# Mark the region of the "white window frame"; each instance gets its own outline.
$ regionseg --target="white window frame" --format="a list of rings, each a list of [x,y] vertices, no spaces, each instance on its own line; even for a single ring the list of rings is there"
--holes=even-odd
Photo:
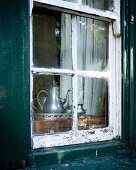
[[[105,141],[114,139],[120,136],[121,138],[121,46],[120,23],[120,0],[114,0],[114,4],[115,8],[114,12],[104,11],[81,5],[81,0],[77,0],[77,4],[60,0],[30,0],[30,104],[31,108],[30,112],[31,116],[31,128],[32,148],[34,149],[47,147],[60,146],[70,145],[75,144],[95,142],[101,141]],[[38,2],[45,5],[51,5],[68,10],[71,10],[77,12],[82,12],[88,15],[94,16],[94,18],[110,22],[109,23],[109,47],[108,51],[109,59],[109,70],[100,72],[98,71],[78,71],[76,68],[76,63],[77,51],[75,50],[77,45],[76,34],[73,35],[72,40],[72,54],[73,58],[74,70],[60,69],[55,69],[37,68],[33,66],[33,31],[32,24],[33,20],[32,16],[33,2]],[[73,106],[74,112],[73,121],[73,125],[72,130],[64,133],[51,134],[47,134],[37,135],[33,134],[33,115],[32,110],[33,78],[33,73],[38,73],[42,74],[49,73],[53,74],[56,73],[65,75],[66,74],[73,75],[71,74],[79,75],[96,78],[107,78],[108,82],[109,92],[109,123],[108,127],[86,130],[77,130],[77,108]],[[73,96],[74,105],[76,106],[77,102],[77,91],[74,85],[77,85],[77,76],[73,76],[73,90],[75,94]],[[76,25],[73,24],[72,29],[76,29]],[[74,17],[72,23],[74,23],[75,18]]]

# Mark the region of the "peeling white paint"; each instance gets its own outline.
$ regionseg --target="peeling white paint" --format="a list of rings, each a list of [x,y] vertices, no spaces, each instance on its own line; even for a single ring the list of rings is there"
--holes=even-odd
[[[32,35],[33,31],[32,27],[33,23],[33,18],[32,14],[33,2],[34,1],[30,0],[30,69],[32,67],[33,63],[33,33]],[[33,134],[33,115],[32,112],[33,114],[32,108],[33,110],[32,103],[33,99],[32,95],[33,97],[32,91],[33,93],[33,76],[30,70],[30,88],[31,86],[30,95],[30,118],[31,132],[31,137]]]
[[[121,62],[122,64],[121,55],[121,37],[116,37],[116,41],[115,39],[116,43],[116,74],[115,72],[116,76],[116,93],[115,91],[116,95],[116,117],[117,119],[116,124],[119,126],[116,126],[116,135],[117,133],[120,137],[121,135],[121,123],[122,125],[121,121],[122,105],[122,96],[121,92],[122,92],[121,78],[122,72],[121,67],[122,69],[121,64],[122,66]]]
[[[129,20],[131,20],[131,24],[135,23],[134,22],[134,18],[135,19],[133,15],[131,15],[131,19]]]
[[[119,36],[121,35],[121,31],[120,24],[121,26],[120,21],[120,0],[114,0],[115,13],[116,13],[118,17],[117,18],[113,23],[113,30],[114,36],[120,37]]]
[[[29,12],[30,18],[32,15],[33,4],[33,0],[29,0]]]
[[[74,74],[81,76],[81,75],[84,76],[95,78],[109,78],[110,76],[109,72],[108,70],[104,71],[82,71],[78,70],[74,69],[76,70],[61,69],[57,69],[53,68],[49,69],[45,68],[41,68],[31,67],[31,71],[34,73],[36,73],[40,75],[41,74],[47,74],[45,75],[50,74],[59,74],[72,75],[76,75]]]
[[[71,75],[73,79],[73,88],[72,86],[74,92],[73,97],[73,122],[72,131],[65,133],[52,133],[48,134],[38,135],[33,134],[33,128],[31,132],[32,138],[32,145],[33,149],[48,147],[60,146],[76,144],[86,143],[111,140],[121,134],[121,46],[120,39],[121,41],[120,32],[120,20],[119,16],[120,12],[120,0],[114,0],[115,8],[115,12],[105,11],[100,10],[81,5],[81,0],[78,0],[78,4],[76,4],[60,0],[35,0],[33,1],[38,2],[49,5],[53,5],[59,7],[63,7],[63,8],[85,13],[91,15],[96,15],[97,17],[101,17],[107,21],[107,19],[110,19],[109,30],[109,66],[107,70],[101,71],[81,71],[77,70],[77,39],[77,35],[72,33],[72,46],[73,70],[63,69],[57,69],[53,68],[49,69],[45,68],[39,68],[33,67],[33,58],[32,60],[33,52],[32,27],[32,18],[31,16],[30,31],[30,71],[31,69],[30,80],[31,91],[30,106],[32,102],[33,86],[33,73],[42,74],[56,74]],[[76,87],[78,82],[77,80],[77,76],[85,76],[93,78],[104,78],[108,79],[109,85],[109,127],[99,129],[81,130],[77,131],[77,91],[78,91]],[[72,30],[75,34],[76,30],[76,25],[75,16],[73,16],[72,21]],[[33,126],[32,119],[32,110],[31,113],[31,127]],[[32,0],[30,0],[31,8],[32,8],[33,2]],[[98,153],[96,149],[96,157]],[[111,20],[113,22],[113,26],[112,24]]]
[[[39,2],[44,4],[51,5],[58,7],[61,7],[65,9],[73,10],[78,12],[82,12],[90,15],[94,15],[98,17],[100,17],[106,20],[108,19],[109,21],[109,19],[112,20],[117,20],[118,18],[118,16],[116,12],[106,11],[104,11],[97,9],[86,6],[81,5],[81,4],[80,0],[78,3],[74,3],[60,0],[34,0],[34,2]]]
[[[33,149],[48,147],[62,146],[67,145],[78,144],[94,142],[103,141],[107,141],[113,139],[113,128],[106,127],[108,128],[99,129],[95,129],[95,134],[93,130],[79,131],[70,131],[67,133],[60,133],[53,135],[48,134],[42,135],[34,135],[33,138]]]
[[[98,154],[98,152],[96,148],[96,157]]]

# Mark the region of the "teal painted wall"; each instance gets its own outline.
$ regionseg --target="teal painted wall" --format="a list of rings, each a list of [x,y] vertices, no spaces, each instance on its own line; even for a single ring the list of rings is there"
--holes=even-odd
[[[1,0],[0,3],[0,170],[17,167],[22,161],[27,159],[28,154],[30,150],[30,133],[29,102],[29,0]]]

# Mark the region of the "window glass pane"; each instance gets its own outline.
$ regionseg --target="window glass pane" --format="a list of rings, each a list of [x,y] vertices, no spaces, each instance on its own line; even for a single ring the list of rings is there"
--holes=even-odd
[[[108,23],[101,21],[96,20],[82,17],[77,17],[77,53],[78,61],[77,59],[78,69],[83,70],[89,70],[102,71],[106,69],[107,68],[108,58]]]
[[[38,67],[53,68],[65,68],[70,69],[72,68],[71,53],[71,17],[70,15],[54,11],[46,10],[48,9],[40,10],[36,9],[34,10],[33,21],[33,45],[34,43],[33,50],[34,56],[33,60],[34,66]],[[37,12],[38,11],[38,15]]]
[[[108,84],[106,80],[105,79],[91,78],[83,77],[79,76],[78,79],[78,120],[78,128],[81,129],[89,129],[93,127],[104,127],[108,125]]]
[[[83,5],[84,5],[95,8],[102,10],[108,10],[113,11],[114,9],[114,5],[113,0],[81,0]],[[78,0],[62,0],[64,1],[77,3]]]
[[[71,84],[72,84],[70,76],[54,75],[34,75],[34,79],[33,84],[34,82],[33,89],[33,117],[34,117],[33,121],[33,125],[34,133],[48,133],[63,132],[67,131],[71,129],[71,122],[72,106],[71,108],[72,102],[72,88]]]
[[[103,10],[109,10],[113,11],[114,9],[113,0],[82,0],[82,4],[84,5],[88,5],[86,6],[97,8]]]

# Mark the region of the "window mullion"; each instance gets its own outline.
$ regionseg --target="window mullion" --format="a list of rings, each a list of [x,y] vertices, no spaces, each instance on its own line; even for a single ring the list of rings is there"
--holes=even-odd
[[[76,75],[77,69],[77,27],[76,20],[76,16],[72,16],[72,57],[73,65],[73,69],[75,73],[73,77],[73,82],[72,80],[73,84],[72,82],[73,86],[73,114],[72,119],[73,117],[73,123],[72,130],[77,130],[77,97],[78,99],[77,90],[78,92],[77,85],[77,73]]]
[[[73,70],[63,69],[57,69],[53,68],[49,69],[51,68],[46,68],[32,67],[31,70],[33,73],[42,74],[65,74],[70,75],[74,74],[74,71]]]
[[[77,130],[78,119],[77,118],[77,101],[78,97],[77,90],[78,92],[77,83],[78,85],[77,80],[77,75],[74,75],[73,78],[73,111],[72,120],[73,118],[72,130],[75,131]]]

